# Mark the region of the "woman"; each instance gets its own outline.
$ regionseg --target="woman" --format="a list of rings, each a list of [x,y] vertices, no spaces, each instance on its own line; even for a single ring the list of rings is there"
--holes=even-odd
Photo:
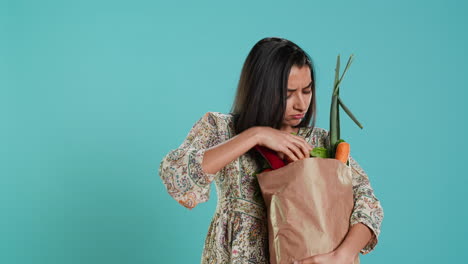
[[[314,126],[316,117],[315,74],[310,58],[300,47],[288,40],[279,38],[265,38],[256,43],[248,55],[242,70],[234,103],[230,113],[208,112],[197,121],[182,144],[167,154],[160,164],[159,173],[170,195],[182,205],[190,209],[209,199],[211,181],[215,181],[218,195],[217,207],[206,237],[201,263],[269,263],[268,235],[266,209],[255,174],[262,169],[263,161],[260,155],[252,149],[257,145],[264,146],[275,151],[283,158],[288,158],[295,161],[309,157],[309,151],[314,147],[326,147],[328,131]],[[342,244],[333,252],[314,256],[304,259],[301,263],[351,263],[359,252],[366,254],[376,246],[383,217],[383,211],[379,201],[375,196],[367,175],[355,160],[350,156],[349,160],[353,175],[353,187],[355,204],[350,221],[351,228]]]

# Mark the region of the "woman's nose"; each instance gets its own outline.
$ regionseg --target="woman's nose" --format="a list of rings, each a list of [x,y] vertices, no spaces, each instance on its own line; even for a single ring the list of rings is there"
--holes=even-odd
[[[305,97],[300,95],[301,96],[298,96],[295,104],[296,108],[297,109],[301,111],[304,111],[306,108],[306,99]]]

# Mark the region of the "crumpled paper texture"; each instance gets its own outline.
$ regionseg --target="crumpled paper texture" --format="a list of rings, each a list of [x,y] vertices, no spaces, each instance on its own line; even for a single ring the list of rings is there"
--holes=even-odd
[[[350,167],[338,160],[326,158],[307,158],[289,164],[279,169],[258,174],[257,178],[267,207],[269,236],[270,263],[275,264],[292,263],[297,260],[316,255],[333,251],[341,244],[349,230],[350,218],[353,208],[352,171]],[[353,264],[359,264],[359,256],[357,256]]]

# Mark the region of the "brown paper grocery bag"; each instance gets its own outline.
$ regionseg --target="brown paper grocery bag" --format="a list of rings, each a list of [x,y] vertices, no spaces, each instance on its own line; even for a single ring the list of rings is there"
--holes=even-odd
[[[257,175],[263,197],[267,206],[269,237],[270,263],[277,264],[292,263],[297,260],[316,255],[330,252],[336,249],[344,239],[349,229],[350,218],[353,207],[352,172],[350,167],[338,160],[326,158],[307,158],[289,164],[281,168],[271,171],[261,173]],[[353,264],[359,264],[358,255]]]

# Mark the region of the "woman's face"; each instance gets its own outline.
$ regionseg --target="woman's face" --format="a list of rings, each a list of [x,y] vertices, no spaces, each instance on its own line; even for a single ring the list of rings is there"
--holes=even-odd
[[[298,66],[294,65],[291,69],[288,80],[287,93],[287,103],[285,115],[283,119],[283,124],[281,130],[293,132],[297,131],[291,127],[298,125],[302,120],[309,107],[312,96],[312,91],[311,87],[312,81],[309,67],[306,65],[300,68]]]

